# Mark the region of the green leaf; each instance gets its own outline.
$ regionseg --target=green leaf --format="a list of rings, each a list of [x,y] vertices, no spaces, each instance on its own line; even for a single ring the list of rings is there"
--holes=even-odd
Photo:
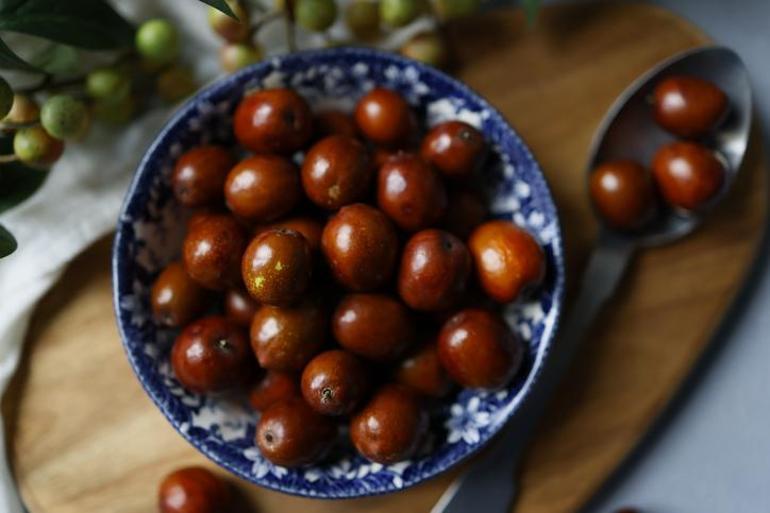
[[[0,39],[0,69],[14,69],[34,72],[38,70],[26,62],[17,55]]]
[[[14,9],[20,4],[26,0],[0,0],[0,14]]]
[[[42,51],[30,59],[32,64],[50,74],[67,74],[77,71],[79,64],[79,55],[77,50],[71,46],[54,43],[48,46]]]
[[[0,12],[0,30],[24,33],[44,38],[61,43],[93,50],[106,50],[127,47],[133,44],[133,27],[104,0],[28,0],[21,2],[6,1]]]
[[[234,13],[230,7],[225,0],[199,0],[221,11],[231,17],[237,19],[236,15]]]
[[[522,6],[524,10],[528,25],[531,26],[535,23],[539,9],[540,5],[540,0],[522,0]]]
[[[13,162],[0,165],[0,213],[5,211],[21,203],[33,194],[43,183],[47,177],[48,171],[29,167],[19,162]],[[0,139],[0,154],[10,154],[13,152],[12,145],[12,137],[8,136]]]
[[[0,258],[4,258],[14,252],[17,248],[17,243],[15,239],[11,233],[0,224]]]

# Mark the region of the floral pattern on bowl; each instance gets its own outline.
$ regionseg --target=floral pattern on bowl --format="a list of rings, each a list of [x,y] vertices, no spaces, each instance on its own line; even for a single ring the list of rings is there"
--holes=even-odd
[[[408,487],[444,471],[480,449],[520,407],[545,360],[557,326],[564,286],[563,250],[557,212],[542,173],[528,149],[497,111],[465,86],[435,70],[390,54],[365,49],[335,49],[298,53],[269,60],[212,84],[186,103],[165,126],[141,162],[127,196],[119,219],[113,255],[114,298],[116,315],[125,350],[138,379],[161,411],[186,439],[215,462],[243,478],[268,488],[310,497],[339,498],[385,493]],[[230,122],[234,108],[244,93],[255,88],[287,86],[298,90],[316,108],[330,106],[351,108],[356,99],[375,86],[389,87],[402,93],[429,126],[447,119],[462,119],[481,129],[494,150],[486,166],[484,186],[496,217],[511,219],[537,236],[546,251],[549,273],[535,299],[506,307],[505,318],[529,348],[522,371],[506,389],[493,393],[463,389],[445,406],[432,413],[432,433],[419,454],[410,460],[387,466],[369,462],[355,453],[345,436],[326,463],[305,468],[288,469],[271,464],[262,457],[253,441],[257,417],[240,397],[195,396],[182,388],[174,376],[167,357],[176,332],[155,326],[150,313],[149,292],[153,279],[164,265],[178,256],[187,214],[173,199],[168,182],[174,161],[184,150],[205,142],[233,143]]]

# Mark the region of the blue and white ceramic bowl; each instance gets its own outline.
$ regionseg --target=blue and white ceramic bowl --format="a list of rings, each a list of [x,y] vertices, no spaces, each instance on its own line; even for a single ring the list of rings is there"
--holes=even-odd
[[[547,356],[557,326],[564,286],[563,248],[556,208],[541,170],[527,147],[496,110],[464,85],[435,70],[391,54],[362,49],[336,49],[298,53],[268,60],[210,85],[185,104],[162,130],[141,162],[129,190],[118,223],[113,256],[114,301],[119,328],[129,361],[145,390],[179,433],[216,463],[251,482],[288,493],[319,498],[345,498],[390,492],[409,487],[444,471],[480,449],[520,409]],[[536,299],[507,308],[506,319],[529,348],[523,369],[509,387],[496,393],[462,390],[446,406],[432,413],[432,435],[416,458],[387,466],[366,461],[344,442],[325,464],[290,470],[265,461],[253,441],[257,416],[237,400],[188,394],[175,378],[167,357],[176,332],[155,326],[150,311],[149,291],[154,277],[164,265],[179,255],[186,214],[174,200],[168,182],[175,159],[187,149],[206,142],[232,143],[231,115],[246,90],[283,86],[295,88],[315,107],[333,105],[351,108],[356,98],[377,85],[400,91],[429,126],[448,119],[461,119],[481,129],[494,151],[484,178],[494,216],[511,219],[533,233],[543,245],[548,261],[548,276]]]

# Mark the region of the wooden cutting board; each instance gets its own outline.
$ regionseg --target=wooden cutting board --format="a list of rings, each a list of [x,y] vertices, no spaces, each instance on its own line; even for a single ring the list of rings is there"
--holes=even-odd
[[[523,489],[516,511],[527,513],[558,513],[574,511],[590,497],[631,450],[673,394],[703,350],[741,286],[763,232],[767,201],[766,165],[755,136],[745,167],[730,196],[695,235],[673,246],[645,252],[634,262],[621,289],[588,337],[538,433],[523,468]],[[22,494],[31,513],[153,512],[158,479],[176,466],[197,463],[214,467],[178,436],[140,389],[125,359],[113,321],[109,267],[109,240],[103,240],[77,259],[34,314],[22,367],[4,406],[9,425],[10,454]],[[510,120],[533,149],[548,176],[562,214],[569,252],[572,281],[589,248],[596,229],[586,199],[583,167],[591,135],[611,102],[639,73],[675,52],[707,42],[706,35],[671,13],[649,5],[624,3],[548,7],[534,30],[527,30],[520,12],[493,12],[452,30],[461,59],[460,77],[492,101]],[[290,497],[241,483],[246,512],[427,512],[456,473],[449,473],[414,489],[388,496],[337,502],[314,501]]]

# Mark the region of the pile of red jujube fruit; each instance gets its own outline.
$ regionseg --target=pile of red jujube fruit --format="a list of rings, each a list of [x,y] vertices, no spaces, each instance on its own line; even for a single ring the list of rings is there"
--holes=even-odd
[[[246,94],[234,113],[233,131],[241,149],[210,145],[193,148],[177,159],[171,184],[177,201],[194,211],[187,225],[181,260],[168,265],[159,275],[150,293],[153,311],[159,325],[182,328],[171,349],[171,365],[180,383],[193,394],[248,390],[250,402],[261,414],[256,431],[256,443],[267,460],[288,468],[320,461],[338,437],[340,423],[348,424],[351,442],[364,457],[387,465],[413,456],[428,427],[427,409],[445,399],[455,385],[492,390],[508,385],[521,366],[525,346],[502,319],[499,307],[535,290],[545,275],[545,252],[531,235],[508,220],[487,220],[487,204],[477,189],[488,148],[480,131],[462,121],[448,121],[432,127],[423,137],[417,118],[400,94],[378,87],[361,97],[352,115],[339,111],[314,112],[302,97],[290,89],[267,89]],[[207,315],[218,301],[225,314]],[[234,155],[239,152],[247,156],[236,162]]]
[[[663,145],[653,157],[651,175],[643,165],[632,160],[616,160],[603,163],[593,171],[590,181],[590,192],[595,206],[606,222],[614,228],[624,230],[637,230],[645,228],[655,217],[658,210],[658,195],[672,208],[686,211],[697,210],[714,198],[723,187],[725,171],[723,162],[711,148],[697,141],[711,134],[727,116],[729,104],[726,94],[711,82],[693,76],[673,76],[660,81],[653,90],[652,105],[654,120],[661,128],[682,139]]]

